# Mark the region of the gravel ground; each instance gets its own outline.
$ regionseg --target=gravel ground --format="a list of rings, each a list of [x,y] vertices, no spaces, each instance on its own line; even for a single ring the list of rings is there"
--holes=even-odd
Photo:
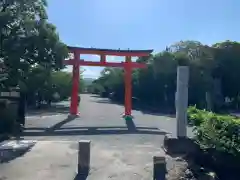
[[[53,180],[53,174],[58,172],[64,166],[68,167],[66,171],[66,176],[62,175],[66,179],[72,179],[72,173],[74,173],[76,165],[74,163],[76,150],[74,148],[80,139],[91,140],[92,148],[92,172],[87,179],[96,179],[98,175],[103,174],[102,179],[122,180],[127,179],[149,179],[152,175],[152,155],[165,155],[160,146],[163,144],[164,134],[169,133],[176,134],[176,121],[173,117],[154,114],[145,114],[140,111],[133,111],[134,120],[126,122],[120,117],[124,111],[124,107],[116,104],[112,104],[106,99],[83,94],[80,107],[80,117],[75,119],[68,118],[67,114],[69,106],[69,102],[62,102],[60,106],[66,106],[53,110],[49,112],[33,113],[28,116],[26,123],[26,129],[23,135],[25,139],[34,140],[38,140],[38,142],[31,152],[26,153],[23,158],[19,158],[7,164],[0,165],[0,175],[4,174],[5,179],[10,180],[16,170],[22,175],[22,179],[27,180],[27,177],[33,177],[28,175],[31,168],[40,171],[42,166],[41,162],[37,163],[41,158],[48,164],[56,164],[54,171],[50,167],[44,170],[46,175],[40,178]],[[167,165],[169,170],[173,169],[180,162],[168,156]],[[65,161],[64,158],[70,151],[71,157],[68,165],[59,165],[60,162]],[[19,170],[21,161],[29,166],[28,171]],[[49,158],[57,152],[58,158]],[[19,175],[13,177],[17,180],[22,180]],[[191,129],[188,129],[189,136],[191,136]],[[35,165],[38,164],[39,168],[34,168]],[[58,150],[61,145],[62,151]]]
[[[45,179],[58,180],[74,179],[77,174],[77,142],[71,141],[38,141],[37,143],[31,142],[26,146],[27,143],[24,143],[24,147],[14,147],[14,152],[9,149],[10,146],[16,144],[15,142],[11,143],[8,142],[8,149],[10,150],[5,158],[11,159],[16,158],[14,161],[5,161],[0,167],[0,179],[9,180],[30,180],[34,179],[39,180]],[[110,145],[106,142],[102,142],[100,143],[91,143],[91,168],[87,179],[90,180],[102,179],[121,180],[147,180],[152,179],[153,173],[153,168],[152,157],[157,155],[161,156],[165,154],[161,148],[157,148],[157,149],[150,144],[143,144],[125,145],[123,148],[115,145]],[[167,180],[178,180],[182,178],[188,180],[195,180],[191,172],[187,167],[188,163],[180,158],[173,158],[166,155],[168,173]],[[28,151],[31,147],[32,151]]]

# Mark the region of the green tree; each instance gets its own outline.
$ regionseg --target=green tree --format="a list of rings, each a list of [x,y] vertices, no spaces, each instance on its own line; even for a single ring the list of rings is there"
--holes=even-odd
[[[137,69],[132,71],[133,81],[133,96],[141,100],[142,103],[154,106],[161,106],[161,109],[167,107],[174,109],[175,99],[177,68],[178,65],[186,65],[190,67],[189,92],[189,104],[197,104],[197,107],[206,108],[209,102],[206,99],[206,92],[214,104],[220,100],[227,96],[233,99],[240,99],[240,85],[238,80],[240,76],[239,72],[240,68],[240,64],[238,60],[240,57],[240,49],[239,43],[227,41],[222,43],[218,43],[211,46],[204,45],[197,41],[181,41],[168,47],[163,51],[150,56],[137,59],[137,62],[146,63],[148,67],[145,69]],[[123,102],[124,92],[124,75],[122,69],[110,68],[105,68],[100,77],[94,82],[92,87],[100,91],[107,91],[114,92]],[[222,90],[223,92],[223,96],[220,95]]]
[[[240,56],[240,43],[236,42],[226,41],[225,42],[219,43],[214,44],[213,46],[215,49],[215,60],[217,63],[217,65],[215,73],[222,81],[222,87],[224,95],[225,96],[227,96],[231,98],[238,96],[240,91],[240,84],[239,80],[240,76],[239,69],[240,71],[240,60],[239,62]]]
[[[46,67],[46,69],[59,69],[63,67],[62,60],[66,57],[68,52],[66,46],[60,41],[55,27],[51,24],[47,22],[46,6],[47,4],[45,0],[32,1],[22,0],[10,0],[8,1],[1,1],[0,4],[0,45],[0,58],[7,70],[8,75],[8,79],[3,83],[7,86],[13,86],[17,85],[20,80],[24,82],[27,77],[29,71],[37,64],[39,64]]]

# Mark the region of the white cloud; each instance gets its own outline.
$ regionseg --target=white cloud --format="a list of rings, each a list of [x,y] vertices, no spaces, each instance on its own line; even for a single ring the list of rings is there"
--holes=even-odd
[[[85,71],[82,73],[84,78],[98,78],[100,76],[100,72],[101,72],[103,68],[99,67],[91,67],[83,66],[85,67],[81,67],[81,71]],[[64,69],[62,70],[66,72],[72,73],[72,66],[68,66]]]
[[[83,77],[92,78],[98,78],[100,75],[101,70],[102,72],[102,68],[98,67],[83,67],[84,71],[83,73]]]
[[[100,61],[100,56],[96,55],[82,54],[84,55],[80,55],[80,58],[86,61],[92,61],[96,62]]]

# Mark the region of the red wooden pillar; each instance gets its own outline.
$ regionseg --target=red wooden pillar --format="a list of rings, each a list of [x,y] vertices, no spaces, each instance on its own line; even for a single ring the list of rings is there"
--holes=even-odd
[[[79,55],[78,53],[74,53],[74,57],[73,72],[72,70],[73,74],[73,82],[72,87],[71,102],[70,111],[71,115],[78,115],[78,103],[79,83],[80,77],[79,73],[80,73],[79,69],[80,67],[78,63],[77,64],[78,60],[78,55]]]
[[[125,117],[130,116],[131,116],[132,104],[132,77],[131,70],[132,72],[131,63],[131,56],[126,56],[126,61],[124,69],[125,69],[125,115],[124,115]]]

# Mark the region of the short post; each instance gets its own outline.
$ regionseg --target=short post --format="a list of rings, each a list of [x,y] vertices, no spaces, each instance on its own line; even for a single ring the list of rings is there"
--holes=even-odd
[[[187,117],[188,99],[188,90],[189,72],[189,67],[187,66],[179,66],[177,70],[177,82],[176,101],[176,111],[177,129],[177,137],[184,138],[187,136]]]
[[[154,156],[153,159],[153,180],[165,180],[166,178],[166,171],[167,173],[166,165],[166,161],[164,156]]]
[[[89,140],[81,140],[80,142],[79,140],[79,144],[78,159],[78,174],[87,174],[89,172],[90,166],[90,147],[91,141]]]

